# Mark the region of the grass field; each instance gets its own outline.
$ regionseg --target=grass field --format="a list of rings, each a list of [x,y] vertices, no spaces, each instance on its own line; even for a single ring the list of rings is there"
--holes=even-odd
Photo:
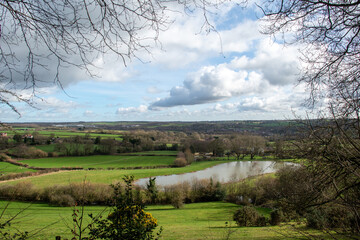
[[[68,171],[64,171],[51,174],[47,175],[42,175],[34,177],[24,179],[20,179],[16,180],[6,183],[0,183],[1,184],[14,184],[25,181],[30,182],[35,186],[41,188],[52,185],[64,185],[68,184],[72,182],[81,182],[85,180],[89,181],[93,183],[104,183],[109,184],[120,181],[124,175],[134,175],[135,179],[145,178],[155,176],[163,175],[180,174],[188,172],[192,172],[204,169],[219,164],[223,163],[228,161],[209,161],[207,162],[195,162],[189,166],[178,168],[166,168],[144,169],[115,170],[88,170]]]
[[[89,133],[86,132],[74,132],[68,131],[54,130],[48,131],[42,130],[36,131],[36,132],[43,136],[49,136],[54,133],[55,137],[65,138],[68,137],[80,136],[84,137],[84,136]],[[110,134],[94,133],[90,133],[89,132],[91,138],[95,138],[99,136],[99,137],[104,138],[114,138],[121,141],[122,139],[121,134]],[[9,137],[11,137],[15,134],[19,134],[23,135],[29,133],[33,133],[33,130],[31,129],[27,130],[29,131],[24,130],[8,131],[2,131],[8,133]]]
[[[224,239],[229,231],[233,232],[228,239],[242,239],[246,240],[255,239],[259,240],[272,239],[308,239],[292,228],[284,227],[238,227],[232,220],[233,213],[240,207],[234,204],[223,202],[210,202],[208,203],[199,203],[187,204],[181,209],[174,209],[171,205],[151,206],[147,207],[146,211],[151,213],[158,221],[159,226],[163,227],[162,239],[170,240],[201,239]],[[70,231],[66,224],[72,226],[72,207],[53,207],[46,204],[33,204],[14,202],[9,205],[4,218],[18,213],[20,209],[25,209],[12,226],[19,229],[28,231],[31,233],[40,232],[31,238],[39,240],[55,239],[55,236],[59,236],[71,238]],[[85,207],[86,213],[91,213],[96,214],[104,210],[104,207],[98,206]],[[306,229],[302,226],[298,226],[301,230],[305,230],[309,232],[313,235],[320,235],[318,231]],[[1,210],[6,203],[0,202]],[[269,210],[259,209],[267,214]],[[225,222],[228,222],[230,228],[226,227]],[[104,213],[105,216],[108,209]]]
[[[46,168],[75,167],[90,168],[116,168],[137,167],[141,167],[168,166],[174,163],[175,156],[136,156],[104,155],[97,155],[93,156],[69,157],[48,158],[32,159],[19,161],[30,166]]]
[[[3,174],[16,173],[29,172],[33,172],[37,170],[28,169],[23,167],[18,166],[5,162],[0,162],[0,175]]]
[[[165,155],[171,155],[176,156],[178,152],[179,151],[147,151],[145,152],[137,152],[122,154],[125,155],[160,155],[158,156]]]

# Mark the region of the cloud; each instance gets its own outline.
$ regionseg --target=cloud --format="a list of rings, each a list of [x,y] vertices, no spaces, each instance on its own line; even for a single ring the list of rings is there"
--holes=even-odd
[[[44,98],[36,100],[35,105],[35,106],[41,110],[45,108],[48,113],[50,112],[57,113],[68,113],[77,108],[80,106],[78,104],[72,101],[67,101],[69,102],[63,101],[53,97],[48,97],[50,98]]]
[[[148,111],[148,107],[144,105],[140,105],[139,107],[135,107],[119,108],[117,109],[116,114],[132,114],[143,113]]]
[[[285,47],[281,45],[271,41],[267,39],[260,42],[255,53],[255,57],[251,59],[249,57],[245,56],[238,58],[233,59],[231,62],[232,67],[237,68],[245,69],[249,71],[255,71],[263,75],[264,78],[274,85],[280,85],[293,84],[296,80],[299,73],[299,68],[300,64],[298,56],[299,54],[297,49],[293,47]]]
[[[298,72],[297,51],[291,48],[282,48],[279,44],[275,43],[270,44],[268,41],[260,41],[253,59],[247,56],[236,57],[229,63],[225,63],[214,66],[209,66],[203,67],[198,71],[189,75],[184,81],[182,86],[176,86],[171,89],[168,97],[159,99],[151,104],[149,109],[154,110],[159,108],[179,106],[180,105],[191,105],[202,104],[222,101],[234,97],[240,97],[255,94],[263,94],[270,91],[277,86],[285,86],[293,84],[295,82]]]
[[[150,109],[154,109],[158,107],[171,107],[181,105],[191,105],[209,103],[227,99],[236,96],[245,95],[251,93],[261,93],[263,88],[269,84],[262,80],[260,75],[254,72],[239,71],[231,69],[225,64],[219,64],[221,65],[204,67],[197,72],[191,75],[183,82],[183,86],[179,86],[173,87],[170,91],[170,96],[159,100],[150,105]]]
[[[152,87],[147,88],[147,93],[153,94],[157,94],[162,92],[162,90],[155,86],[150,86]]]
[[[172,24],[170,28],[166,31],[161,33],[159,39],[161,43],[161,48],[153,49],[152,58],[153,56],[152,62],[172,69],[184,67],[189,65],[192,63],[211,57],[218,57],[222,54],[226,55],[230,53],[242,53],[250,50],[253,46],[253,42],[261,37],[258,28],[258,22],[249,20],[238,24],[232,28],[227,30],[218,30],[218,32],[213,32],[209,33],[205,32],[200,32],[203,23],[203,19],[201,15],[192,18],[187,16],[183,19],[178,20]]]

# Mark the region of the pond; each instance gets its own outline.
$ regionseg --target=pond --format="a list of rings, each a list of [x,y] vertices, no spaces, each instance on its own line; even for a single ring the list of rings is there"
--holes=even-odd
[[[222,183],[241,180],[249,177],[269,173],[274,173],[282,167],[286,165],[296,165],[293,163],[286,162],[264,161],[236,161],[234,162],[224,163],[202,170],[194,172],[182,174],[174,175],[156,176],[156,184],[159,186],[164,186],[176,184],[197,179],[199,180],[213,178],[213,180],[222,182]],[[149,178],[144,178],[136,181],[135,184],[145,187],[149,180]]]

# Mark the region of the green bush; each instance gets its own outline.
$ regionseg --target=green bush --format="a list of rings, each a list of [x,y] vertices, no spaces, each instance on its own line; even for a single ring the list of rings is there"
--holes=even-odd
[[[306,217],[307,222],[307,226],[312,228],[319,229],[334,229],[334,228],[346,230],[352,230],[359,231],[358,226],[353,224],[356,220],[355,221],[356,217],[351,214],[351,212],[344,207],[339,205],[333,204],[326,204],[328,205],[323,205],[319,207],[314,208],[307,212]]]
[[[266,220],[264,216],[260,215],[254,207],[246,206],[244,206],[236,211],[234,214],[233,219],[237,224],[239,226],[251,227],[254,226],[265,226],[266,224]]]
[[[132,187],[133,176],[127,176],[123,178],[126,184],[125,189],[119,184],[113,185],[114,193],[114,205],[110,214],[106,218],[90,216],[94,222],[90,226],[90,237],[97,239],[128,240],[151,239],[155,239],[153,232],[157,225],[157,220],[149,213],[145,212],[142,203],[135,199],[133,185]]]
[[[282,210],[280,209],[277,209],[273,210],[270,214],[270,221],[269,221],[271,225],[275,226],[276,225],[280,225],[281,222],[284,221],[284,215]]]

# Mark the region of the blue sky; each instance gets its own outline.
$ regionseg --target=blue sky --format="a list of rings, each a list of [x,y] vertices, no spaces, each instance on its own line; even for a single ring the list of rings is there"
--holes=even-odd
[[[216,10],[209,16],[218,31],[209,33],[200,31],[203,20],[201,12],[188,15],[175,12],[170,16],[174,21],[167,31],[161,32],[159,38],[163,48],[153,45],[151,56],[142,52],[138,54],[143,62],[134,59],[125,66],[116,56],[109,54],[97,58],[94,63],[98,67],[94,70],[96,77],[89,76],[83,70],[72,67],[60,71],[64,91],[56,86],[38,87],[38,97],[34,99],[34,108],[22,103],[12,102],[19,110],[21,117],[4,106],[0,106],[1,122],[8,122],[115,121],[201,121],[224,120],[264,120],[293,118],[294,114],[303,115],[305,111],[302,104],[307,95],[304,86],[296,84],[300,66],[298,58],[299,54],[296,46],[283,46],[268,36],[260,34],[259,12],[255,8],[250,6],[245,10],[236,5],[228,5]]]

